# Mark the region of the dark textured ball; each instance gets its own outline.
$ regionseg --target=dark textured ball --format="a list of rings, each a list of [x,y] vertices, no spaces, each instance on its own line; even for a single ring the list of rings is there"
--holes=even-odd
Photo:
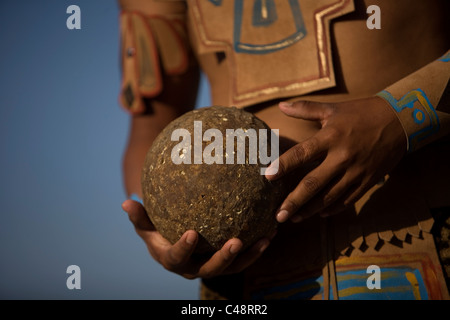
[[[252,164],[249,149],[249,139],[245,138],[245,162],[238,165],[239,138],[235,140],[232,154],[227,153],[232,149],[227,149],[226,129],[242,129],[244,133],[253,128],[257,132],[261,129],[267,129],[267,155],[271,155],[270,129],[265,123],[250,113],[238,108],[214,106],[191,111],[174,120],[160,133],[147,153],[142,174],[142,186],[144,206],[152,222],[160,233],[172,243],[177,242],[184,232],[191,229],[199,232],[200,238],[195,253],[209,253],[219,250],[227,240],[236,237],[243,241],[244,250],[261,238],[272,234],[277,226],[275,215],[277,209],[286,195],[282,181],[269,182],[262,174],[260,169],[269,165],[260,163],[259,156],[257,163]],[[209,129],[218,129],[222,134],[221,150],[217,148],[212,152],[212,143],[220,143],[220,136],[207,139],[199,138],[199,129],[194,133],[194,121],[202,121],[201,136]],[[195,140],[205,154],[223,158],[223,164],[218,163],[206,164],[202,158],[201,163],[194,163]],[[187,146],[189,141],[172,135],[176,129],[185,129],[189,132],[191,149],[185,148],[180,149],[181,141],[185,141]],[[230,156],[234,157],[234,164],[227,164],[226,160]],[[173,163],[173,154],[178,162],[182,161],[190,163]]]

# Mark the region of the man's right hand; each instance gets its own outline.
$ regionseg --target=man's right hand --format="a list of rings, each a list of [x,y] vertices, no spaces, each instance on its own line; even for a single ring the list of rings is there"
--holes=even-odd
[[[241,272],[250,265],[257,260],[270,243],[270,239],[266,238],[261,239],[250,248],[241,254],[239,254],[243,245],[240,239],[234,238],[227,241],[220,250],[216,252],[208,259],[204,259],[200,260],[192,255],[195,249],[198,241],[198,233],[193,230],[186,231],[178,241],[173,245],[159,233],[151,222],[143,206],[138,202],[131,200],[125,200],[122,205],[123,210],[128,213],[129,219],[133,224],[137,233],[143,240],[147,246],[148,250],[152,257],[162,265],[165,269],[178,274],[188,279],[203,278],[209,278],[221,275]]]

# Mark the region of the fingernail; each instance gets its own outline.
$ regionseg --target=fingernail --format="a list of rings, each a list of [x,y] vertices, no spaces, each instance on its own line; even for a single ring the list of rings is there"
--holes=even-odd
[[[285,222],[289,217],[289,212],[286,210],[282,210],[279,212],[278,213],[276,217],[279,222]]]
[[[269,246],[270,242],[267,240],[263,241],[262,242],[259,246],[259,252],[261,253]]]
[[[241,248],[241,246],[237,244],[234,244],[230,246],[229,250],[231,254],[235,254],[239,252]]]
[[[185,240],[188,245],[193,245],[195,241],[196,236],[194,235],[196,234],[189,232],[191,233],[187,233],[189,234],[187,235]]]
[[[293,103],[291,102],[280,102],[279,105],[281,107],[286,107],[288,108],[293,106]]]
[[[265,174],[267,177],[267,175],[269,176],[276,175],[277,171],[278,173],[278,168],[271,165],[272,166],[270,166],[265,170]]]

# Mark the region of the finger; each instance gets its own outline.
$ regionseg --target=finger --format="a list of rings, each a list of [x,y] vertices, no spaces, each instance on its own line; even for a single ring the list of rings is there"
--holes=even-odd
[[[148,250],[152,257],[156,260],[161,263],[161,259],[167,254],[167,250],[173,245],[159,233],[151,222],[143,206],[138,202],[131,200],[126,200],[122,205],[122,207],[128,214],[130,220],[134,226],[135,230],[139,237],[143,240],[146,245]]]
[[[328,149],[328,145],[325,140],[321,131],[319,131],[316,135],[294,146],[284,153],[267,168],[265,175],[268,180],[274,180],[286,175],[288,173],[306,164],[314,161],[321,157],[326,151]]]
[[[255,262],[262,254],[270,244],[270,240],[266,238],[260,240],[244,253],[238,256],[229,267],[225,270],[224,274],[231,274],[238,273],[242,271]]]
[[[336,179],[332,179],[336,182],[331,183],[320,192],[303,206],[298,212],[291,217],[291,221],[295,223],[306,219],[320,212],[322,212],[328,207],[334,204],[338,200],[347,192],[351,185],[353,180],[349,174],[345,174]],[[354,190],[352,188],[352,193]]]
[[[353,185],[338,199],[332,204],[329,206],[320,211],[319,214],[322,217],[327,217],[335,215],[340,213],[346,210],[354,204],[355,203],[353,203],[347,200],[353,195],[354,195],[357,190],[360,190],[360,184],[356,184],[358,185]]]
[[[239,239],[234,238],[227,241],[222,248],[218,251],[204,264],[200,268],[198,272],[198,276],[204,278],[210,278],[221,274],[233,261],[242,248],[243,244]]]
[[[338,201],[333,204],[329,206],[320,212],[319,213],[320,217],[324,218],[339,214],[346,210],[348,208],[346,205],[345,206],[343,201]]]
[[[319,192],[339,173],[334,162],[326,159],[323,163],[309,173],[302,179],[298,185],[286,198],[278,210],[276,218],[281,223],[286,221],[304,205]]]
[[[125,212],[127,212],[130,220],[133,224],[136,230],[143,231],[151,231],[155,230],[155,229],[148,216],[143,206],[139,202],[132,200],[127,200],[122,203],[122,207]]]
[[[324,103],[309,101],[298,101],[293,103],[287,102],[280,102],[279,107],[282,112],[291,117],[300,118],[306,120],[313,120],[318,121],[326,119],[330,114],[333,110],[333,104]]]
[[[357,202],[371,187],[375,185],[375,183],[363,182],[352,192],[349,192],[349,196],[345,197],[344,203],[346,206],[350,206]]]
[[[176,243],[167,250],[163,259],[163,266],[170,270],[175,270],[180,267],[184,265],[189,259],[194,251],[198,240],[198,233],[192,230],[187,230],[183,235]]]

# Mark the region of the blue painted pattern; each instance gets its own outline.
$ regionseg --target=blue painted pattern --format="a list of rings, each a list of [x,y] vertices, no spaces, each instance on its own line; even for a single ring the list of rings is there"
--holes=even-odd
[[[370,276],[365,268],[348,271],[340,271],[336,273],[338,297],[341,300],[428,300],[428,295],[427,290],[421,274],[419,270],[404,266],[396,267],[380,268],[381,285],[379,289],[368,289],[367,282]],[[252,294],[251,298],[257,300],[299,300],[310,299],[318,295],[324,297],[323,282],[323,276],[305,279],[288,284],[264,289],[256,292]],[[331,286],[329,292],[331,301],[334,298]]]
[[[392,94],[385,90],[377,94],[379,96],[386,100],[392,107],[395,111],[399,113],[406,109],[410,109],[414,122],[420,125],[424,123],[425,119],[429,119],[429,124],[424,124],[418,131],[411,133],[408,138],[409,140],[409,151],[413,151],[418,143],[439,131],[440,127],[439,118],[436,111],[424,91],[420,89],[410,91],[399,100],[395,99]],[[413,107],[416,102],[420,104],[419,108],[423,108],[423,110]]]

